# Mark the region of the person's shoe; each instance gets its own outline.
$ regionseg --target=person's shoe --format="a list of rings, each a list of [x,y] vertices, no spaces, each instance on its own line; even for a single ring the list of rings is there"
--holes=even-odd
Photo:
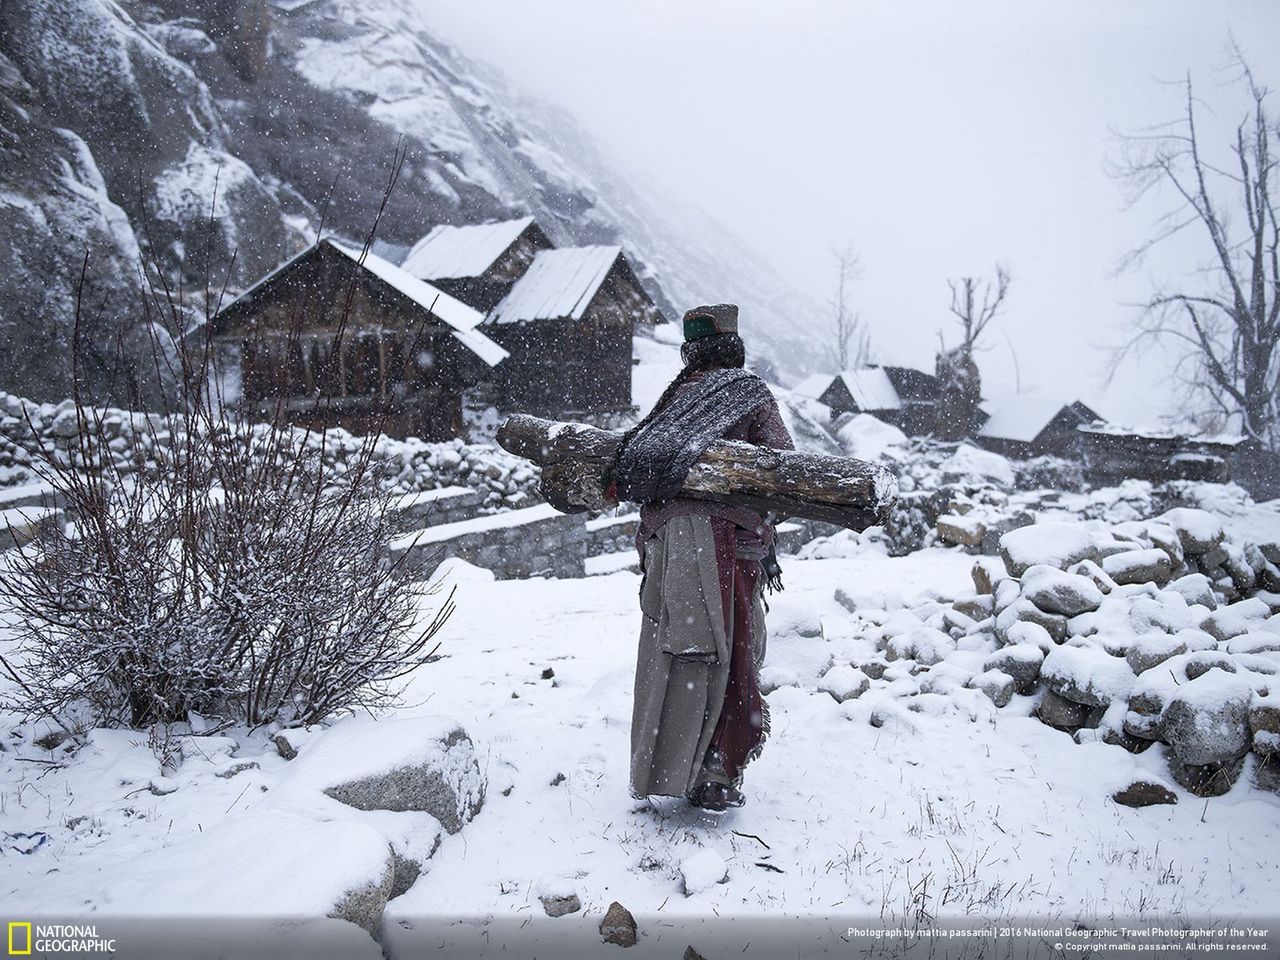
[[[691,805],[701,808],[710,812],[722,812],[731,807],[740,807],[746,802],[743,794],[733,786],[717,782],[708,781],[697,786],[688,798]]]

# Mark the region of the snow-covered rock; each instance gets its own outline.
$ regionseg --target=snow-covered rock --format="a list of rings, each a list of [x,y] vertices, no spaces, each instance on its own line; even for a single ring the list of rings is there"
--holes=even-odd
[[[892,637],[886,642],[885,651],[888,659],[910,659],[927,666],[938,663],[956,649],[956,642],[947,634],[937,629],[923,625]]]
[[[1156,518],[1165,523],[1175,531],[1185,552],[1191,554],[1204,554],[1224,540],[1225,532],[1221,519],[1213,514],[1205,510],[1186,507],[1179,507],[1167,511]]]
[[[979,448],[968,443],[961,443],[951,457],[943,461],[939,466],[944,474],[952,474],[962,477],[979,477],[990,480],[1000,486],[1007,488],[1013,487],[1015,480],[1015,471],[1009,460],[999,454]]]
[[[1148,549],[1127,550],[1106,556],[1101,559],[1101,569],[1117,584],[1129,584],[1152,582],[1162,585],[1168,582],[1173,571],[1173,564],[1168,554],[1162,549],[1153,547]]]
[[[1044,690],[1036,709],[1036,715],[1044,724],[1063,730],[1070,731],[1083,725],[1091,713],[1092,707],[1063,697],[1050,688]]]
[[[835,664],[819,678],[817,689],[829,694],[838,702],[843,702],[860,696],[870,688],[870,679],[860,670],[848,664]]]
[[[1020,579],[1022,596],[1042,611],[1059,614],[1069,617],[1098,609],[1103,601],[1103,594],[1094,580],[1086,576],[1066,572],[1056,567],[1037,564],[1027,568]]]
[[[1160,735],[1183,763],[1197,765],[1226,762],[1242,755],[1250,749],[1251,741],[1248,713],[1254,690],[1252,685],[1240,675],[1219,670],[1211,670],[1181,685],[1169,700],[1159,724]]]
[[[997,707],[1004,707],[1010,702],[1016,689],[1015,679],[1010,675],[999,670],[991,669],[975,675],[969,680],[968,685],[981,691],[988,696]]]
[[[684,893],[688,896],[692,896],[728,879],[728,868],[725,859],[709,847],[702,849],[681,861],[679,865]]]
[[[1280,689],[1254,699],[1248,713],[1249,726],[1253,736],[1253,749],[1264,756],[1275,757],[1280,754]]]
[[[1219,608],[1208,614],[1199,624],[1200,628],[1218,640],[1223,641],[1249,632],[1257,627],[1272,614],[1267,602],[1253,596]]]
[[[1135,674],[1125,659],[1112,656],[1095,645],[1062,645],[1049,652],[1041,667],[1041,678],[1051,690],[1068,700],[1090,706],[1105,706],[1116,700],[1127,697],[1135,680]]]
[[[1004,647],[990,655],[984,662],[984,670],[1000,672],[1013,678],[1018,692],[1026,694],[1031,692],[1040,676],[1041,667],[1046,654],[1038,644],[1024,643]]]
[[[456,722],[446,718],[430,717],[374,721],[354,718],[337,723],[324,733],[314,736],[292,767],[282,789],[296,796],[301,791],[318,791],[358,810],[419,811],[433,815],[449,833],[455,833],[479,812],[485,798],[486,784],[471,739]]]
[[[1000,553],[1011,576],[1019,577],[1032,565],[1043,564],[1063,569],[1086,559],[1098,559],[1098,549],[1088,529],[1081,524],[1063,521],[1043,521],[1007,532],[1000,538]]]
[[[1176,636],[1162,632],[1141,634],[1134,639],[1125,655],[1131,670],[1136,674],[1140,674],[1173,657],[1187,652],[1186,641]]]
[[[535,885],[535,892],[547,915],[551,917],[558,917],[579,911],[582,906],[575,881],[571,878],[563,876],[543,876]]]

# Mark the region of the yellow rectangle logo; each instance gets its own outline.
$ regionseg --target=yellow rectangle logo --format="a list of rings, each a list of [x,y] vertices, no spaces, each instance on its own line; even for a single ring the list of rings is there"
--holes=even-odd
[[[30,956],[32,952],[32,922],[9,921],[8,926],[7,946],[9,956]],[[25,931],[25,937],[20,940],[25,946],[19,947],[19,937],[14,934]]]

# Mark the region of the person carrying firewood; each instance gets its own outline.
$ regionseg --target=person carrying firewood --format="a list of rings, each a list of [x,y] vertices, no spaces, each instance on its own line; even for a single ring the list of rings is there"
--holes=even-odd
[[[691,467],[715,440],[728,439],[779,449],[795,449],[771,391],[761,378],[743,369],[746,351],[738,332],[736,304],[697,306],[683,315],[683,368],[646,417],[624,435],[604,480],[606,501],[630,500],[641,503],[637,548],[641,559],[640,607],[642,612],[631,735],[630,792],[634,797],[678,796],[705,810],[720,811],[745,803],[741,785],[744,767],[760,753],[769,730],[769,712],[757,680],[766,645],[763,588],[781,589],[770,521],[752,508],[678,496]]]

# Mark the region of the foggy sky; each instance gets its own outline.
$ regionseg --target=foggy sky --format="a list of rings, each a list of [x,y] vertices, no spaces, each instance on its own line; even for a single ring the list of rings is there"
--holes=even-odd
[[[940,330],[954,344],[947,278],[1009,264],[1014,280],[1005,315],[994,324],[980,359],[986,396],[1002,403],[1019,388],[1092,403],[1111,419],[1140,424],[1180,408],[1182,398],[1163,380],[1171,358],[1156,351],[1126,365],[1110,388],[1100,381],[1111,347],[1130,333],[1135,307],[1158,283],[1187,274],[1204,260],[1203,238],[1193,235],[1155,252],[1138,270],[1116,275],[1119,258],[1146,235],[1163,202],[1125,210],[1123,193],[1106,168],[1120,154],[1117,133],[1176,118],[1183,102],[1175,82],[1189,71],[1219,123],[1234,122],[1244,105],[1226,92],[1226,43],[1234,34],[1262,79],[1279,85],[1280,5],[1272,1],[1133,0],[1125,3],[952,2],[882,3],[649,0],[645,4],[576,0],[534,5],[520,0],[423,0],[441,37],[502,70],[515,85],[569,109],[621,170],[657,184],[676,202],[694,202],[771,260],[788,280],[826,303],[835,284],[831,248],[850,241],[861,256],[862,274],[851,289],[879,360],[932,367]]]

